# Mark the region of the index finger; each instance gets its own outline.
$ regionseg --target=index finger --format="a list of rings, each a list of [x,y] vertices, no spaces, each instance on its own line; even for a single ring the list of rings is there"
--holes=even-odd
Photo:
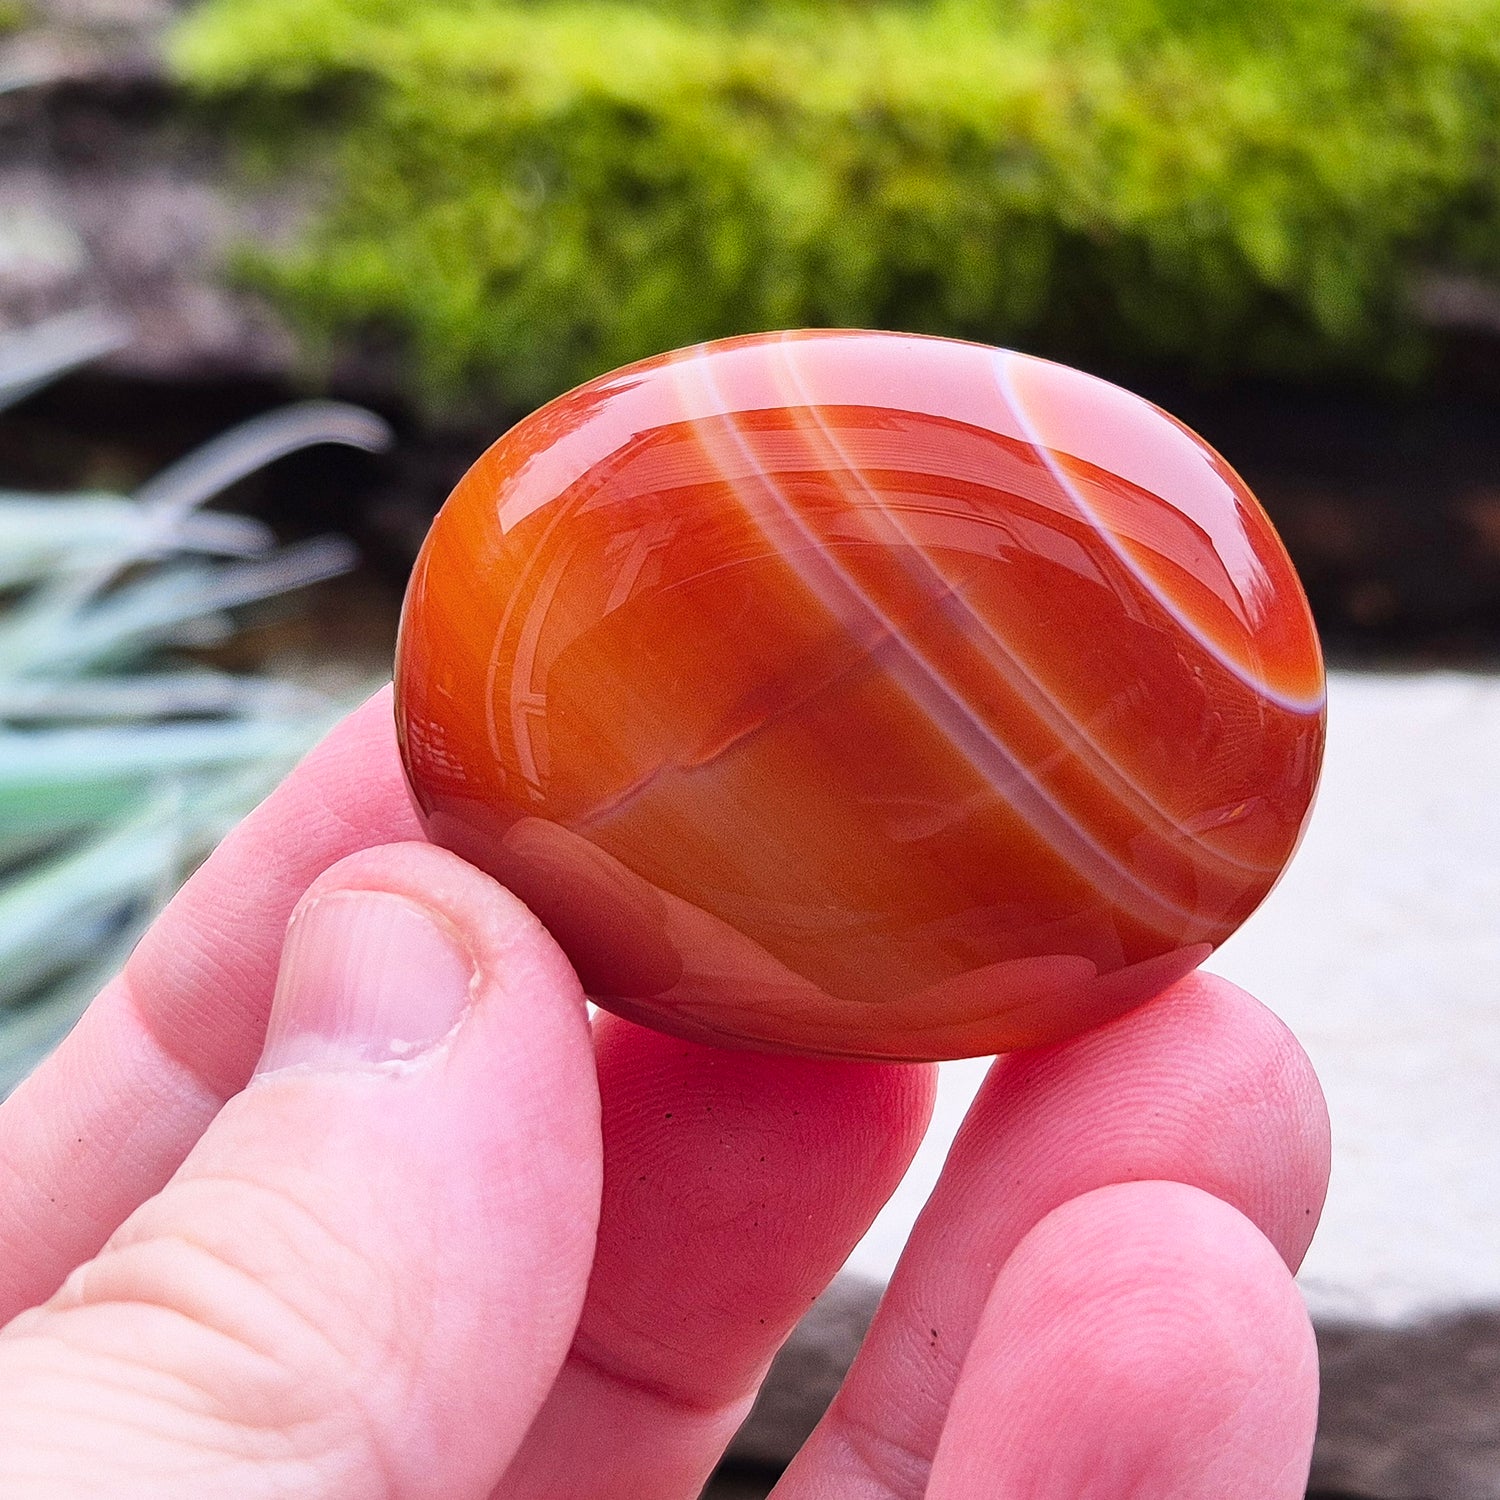
[[[51,1294],[72,1268],[93,1254],[137,1205],[164,1185],[226,1099],[243,1088],[260,1053],[287,921],[300,896],[320,873],[350,853],[375,845],[423,838],[405,786],[394,734],[390,688],[386,688],[336,727],[223,843],[184,886],[60,1047],[0,1108],[0,1323]]]

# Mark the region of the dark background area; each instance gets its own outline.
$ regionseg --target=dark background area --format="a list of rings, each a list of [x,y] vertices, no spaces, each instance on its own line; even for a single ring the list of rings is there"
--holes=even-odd
[[[1500,662],[1500,422],[1484,364],[1476,357],[1441,387],[1401,398],[1244,382],[1216,389],[1148,369],[1104,372],[1143,393],[1205,435],[1244,476],[1271,513],[1307,588],[1330,658],[1336,662],[1492,666]],[[40,489],[129,486],[230,425],[300,394],[291,384],[260,377],[184,381],[81,373],[61,382],[0,419],[0,464],[15,483]],[[431,516],[468,464],[521,413],[496,411],[492,423],[442,430],[391,399],[377,404],[400,436],[386,456],[320,448],[288,459],[230,491],[227,502],[267,518],[288,538],[336,529],[355,538],[367,558],[370,590],[396,598]]]

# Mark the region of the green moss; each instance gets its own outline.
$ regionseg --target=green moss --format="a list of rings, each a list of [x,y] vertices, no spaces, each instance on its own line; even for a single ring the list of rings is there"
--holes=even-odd
[[[373,327],[406,343],[419,387],[433,400],[496,392],[531,401],[627,359],[718,334],[785,325],[866,325],[946,332],[1088,357],[1160,358],[1205,369],[1315,375],[1416,370],[1425,350],[1407,305],[1411,275],[1426,268],[1500,270],[1500,0],[916,0],[834,4],[557,0],[207,0],[176,33],[175,60],[185,78],[228,110],[264,161],[322,175],[329,189],[321,216],[292,253],[248,255],[246,270],[281,299],[317,344]]]

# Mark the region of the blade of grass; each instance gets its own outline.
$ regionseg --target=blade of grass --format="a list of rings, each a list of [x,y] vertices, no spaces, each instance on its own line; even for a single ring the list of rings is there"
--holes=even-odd
[[[157,674],[135,673],[121,677],[84,677],[69,679],[16,680],[0,677],[0,720],[21,724],[68,720],[80,722],[156,720],[188,716],[285,716],[316,711],[326,703],[322,695],[297,683],[242,677],[215,671],[183,671]]]
[[[98,663],[126,658],[160,642],[173,640],[186,624],[348,572],[358,560],[353,546],[341,537],[314,538],[276,552],[267,558],[226,567],[173,564],[120,588],[91,607],[80,610],[72,600],[53,594],[19,608],[8,625],[0,626],[0,656],[22,672],[76,672]]]
[[[125,320],[101,308],[60,315],[0,340],[0,410],[9,407],[66,372],[127,344],[133,331]]]
[[[202,504],[242,478],[299,449],[322,444],[340,444],[374,452],[385,451],[393,437],[387,423],[362,408],[338,402],[310,401],[272,411],[240,424],[167,468],[136,492],[136,501],[159,519],[173,519]]]
[[[0,587],[118,566],[158,554],[193,553],[226,556],[251,556],[271,550],[275,537],[263,523],[241,516],[205,514],[182,518],[163,547],[157,525],[133,500],[105,495],[61,499],[0,491]]]

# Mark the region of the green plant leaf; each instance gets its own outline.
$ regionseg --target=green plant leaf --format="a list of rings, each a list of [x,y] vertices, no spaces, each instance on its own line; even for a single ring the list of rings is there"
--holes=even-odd
[[[1409,286],[1428,267],[1500,276],[1500,0],[1204,0],[882,0],[814,5],[794,0],[208,0],[186,13],[171,45],[178,73],[234,122],[247,154],[317,188],[320,207],[297,242],[243,249],[240,274],[273,295],[324,357],[365,332],[406,349],[417,388],[434,407],[521,407],[628,360],[721,335],[791,325],[907,328],[1020,345],[1077,361],[1163,359],[1205,370],[1394,379],[1418,365],[1426,345]]]
[[[367,412],[338,403],[309,402],[265,414],[225,434],[166,470],[133,497],[104,494],[49,496],[0,489],[0,1092],[13,1085],[80,1012],[82,1004],[184,875],[352,703],[300,683],[217,671],[174,656],[173,647],[232,635],[241,607],[335,576],[354,565],[354,550],[340,537],[321,537],[283,548],[260,521],[200,509],[229,484],[299,448],[328,441],[373,450],[390,440],[386,425]],[[0,406],[119,341],[120,325],[99,315],[80,315],[0,340]]]

